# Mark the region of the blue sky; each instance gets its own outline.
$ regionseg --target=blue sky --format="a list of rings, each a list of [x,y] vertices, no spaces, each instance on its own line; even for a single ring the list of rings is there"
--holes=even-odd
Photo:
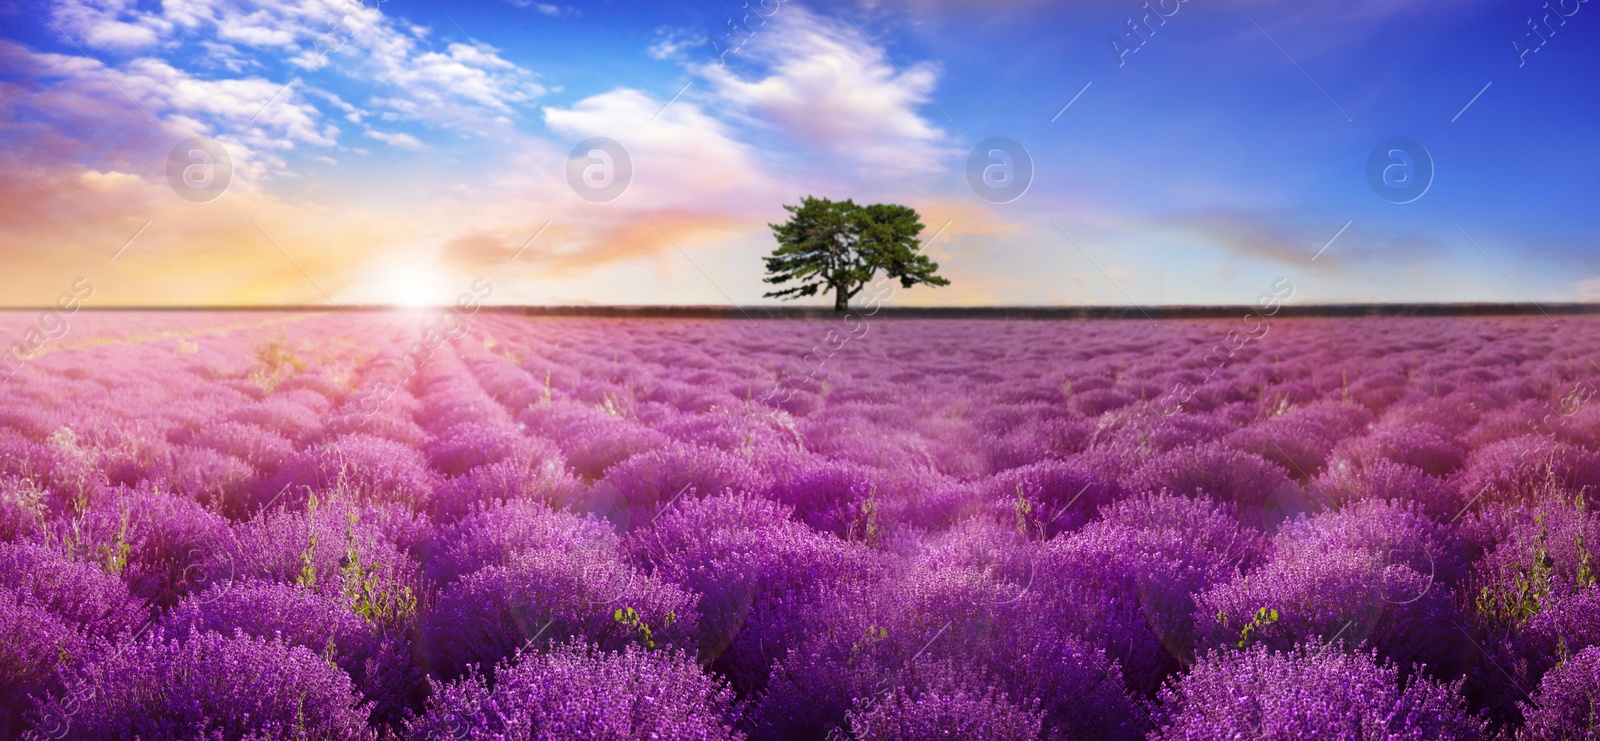
[[[760,257],[773,247],[767,225],[804,194],[908,203],[923,213],[928,247],[953,285],[901,292],[904,304],[1247,304],[1281,275],[1296,285],[1295,301],[1564,301],[1600,299],[1600,210],[1595,210],[1600,6],[1569,0],[1563,4],[1375,2],[1311,3],[1169,0],[1163,4],[950,2],[597,4],[176,0],[164,3],[59,1],[8,5],[0,47],[5,165],[0,177],[0,235],[5,303],[45,303],[82,275],[100,287],[95,300],[114,304],[444,302],[487,276],[500,303],[763,304]],[[1032,162],[1033,178],[1021,198],[996,204],[968,183],[968,156],[979,142],[998,136],[1017,141]],[[593,136],[615,140],[632,162],[632,176],[614,200],[587,200],[566,176],[573,146]],[[1369,154],[1395,136],[1419,145],[1434,164],[1430,186],[1410,203],[1368,180]],[[167,172],[195,136],[213,139],[235,167],[225,189],[196,196]]]

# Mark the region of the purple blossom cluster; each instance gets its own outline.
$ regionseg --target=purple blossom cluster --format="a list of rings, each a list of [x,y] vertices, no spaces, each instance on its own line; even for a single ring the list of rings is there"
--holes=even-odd
[[[1284,740],[1302,738],[1460,740],[1485,738],[1486,722],[1470,715],[1457,685],[1446,685],[1421,677],[1403,683],[1396,668],[1363,653],[1311,646],[1279,652],[1260,644],[1246,649],[1211,653],[1201,658],[1179,679],[1163,689],[1151,739],[1216,739],[1245,737]]]
[[[883,320],[814,363],[815,323],[529,318],[483,311],[450,342],[393,370],[428,318],[409,315],[83,313],[74,317],[72,342],[35,356],[0,388],[0,739],[556,739],[1594,738],[1600,713],[1600,411],[1589,406],[1600,323],[1572,319],[1559,343],[1540,322],[1520,319],[1275,320],[1273,331],[1213,352],[1227,322]]]

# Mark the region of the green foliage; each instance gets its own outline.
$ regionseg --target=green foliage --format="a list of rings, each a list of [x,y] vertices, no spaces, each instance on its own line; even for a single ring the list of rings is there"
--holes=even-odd
[[[657,645],[653,638],[653,629],[641,619],[636,610],[631,607],[616,609],[613,614],[614,620],[620,624],[632,628],[641,635],[643,643],[648,648],[655,649]],[[676,619],[675,612],[669,611],[666,616],[663,628],[669,627],[675,623]]]
[[[1016,490],[1016,497],[1013,501],[1013,505],[1016,522],[1016,528],[1020,536],[1027,538],[1029,531],[1029,518],[1033,509],[1032,504],[1023,493],[1021,485],[1017,485]]]
[[[129,523],[129,513],[125,508],[121,513],[120,524],[112,543],[102,547],[104,559],[103,568],[107,573],[119,576],[126,567],[131,550],[131,546],[126,539]]]
[[[847,665],[854,666],[860,657],[860,652],[872,645],[887,639],[888,635],[888,630],[886,626],[869,625],[862,638],[852,643],[850,657],[847,661]]]
[[[84,534],[84,519],[82,515],[74,516],[61,531],[47,525],[45,531],[45,541],[56,546],[68,561],[82,560],[96,565],[108,574],[120,576],[127,566],[132,546],[126,541],[129,527],[129,511],[124,508],[121,512],[119,526],[111,543],[99,546],[97,553],[91,542],[93,538]]]
[[[381,625],[393,625],[415,614],[418,600],[409,587],[401,587],[398,592],[393,591],[373,564],[362,564],[355,531],[360,518],[355,512],[351,512],[346,530],[346,549],[341,568],[341,588],[353,611],[370,622]]]
[[[847,530],[846,539],[855,541],[858,531],[861,535],[861,541],[870,547],[876,547],[879,533],[878,516],[879,506],[875,495],[876,487],[874,486],[868,498],[860,504],[859,515],[851,521]]]
[[[1515,563],[1506,579],[1495,580],[1481,589],[1475,601],[1480,616],[1500,625],[1509,626],[1519,625],[1538,612],[1550,598],[1554,568],[1546,544],[1548,531],[1544,524],[1545,515],[1541,513],[1534,517],[1540,528],[1535,541],[1535,548],[1529,563]]]
[[[921,252],[919,236],[924,227],[916,211],[905,206],[890,204],[857,205],[851,199],[840,202],[806,196],[799,206],[784,206],[792,215],[788,223],[769,224],[779,245],[766,259],[767,283],[779,285],[794,281],[799,284],[768,293],[765,297],[794,298],[813,296],[825,288],[835,292],[835,310],[845,311],[849,302],[880,270],[906,288],[920,283],[935,286],[949,285],[949,281],[937,275],[938,265]]]
[[[320,655],[324,662],[334,669],[340,669],[336,660],[337,654],[337,645],[333,635],[330,634]]]
[[[253,349],[254,358],[260,365],[250,371],[248,379],[267,393],[272,393],[278,384],[294,373],[302,371],[306,366],[306,362],[297,355],[281,333],[278,337],[267,339],[255,345]]]
[[[317,498],[314,494],[309,497],[308,508],[308,519],[309,541],[307,547],[301,554],[302,568],[296,580],[297,586],[315,591],[317,581],[317,576],[314,558],[318,537],[313,524],[313,519],[319,503]]]
[[[1589,587],[1595,585],[1596,579],[1591,566],[1591,553],[1587,550],[1584,538],[1584,527],[1586,523],[1584,494],[1580,492],[1576,498],[1575,505],[1578,515],[1578,524],[1575,537],[1579,560],[1577,569],[1576,580],[1579,587]]]
[[[1277,622],[1280,618],[1280,612],[1275,608],[1261,607],[1255,613],[1251,621],[1243,626],[1240,632],[1240,639],[1235,644],[1236,648],[1242,649],[1248,646],[1253,636],[1258,636],[1261,630]],[[1229,627],[1226,613],[1219,612],[1217,618],[1223,627]]]

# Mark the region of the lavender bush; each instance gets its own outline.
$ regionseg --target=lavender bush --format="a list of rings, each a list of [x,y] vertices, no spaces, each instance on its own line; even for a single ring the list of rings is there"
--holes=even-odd
[[[1362,653],[1346,653],[1337,649],[1309,647],[1278,653],[1258,644],[1245,650],[1225,650],[1207,655],[1181,679],[1162,690],[1152,739],[1224,739],[1241,737],[1289,740],[1307,738],[1387,739],[1484,739],[1486,723],[1467,712],[1458,685],[1442,685],[1423,678],[1401,685],[1397,669]]]
[[[653,650],[635,645],[613,654],[577,643],[554,647],[548,654],[526,653],[512,657],[497,669],[492,687],[475,672],[450,685],[436,685],[426,713],[412,728],[417,741],[440,739],[580,739],[669,738],[733,741],[744,737],[731,727],[735,717],[732,692],[704,674],[687,655],[669,650]]]

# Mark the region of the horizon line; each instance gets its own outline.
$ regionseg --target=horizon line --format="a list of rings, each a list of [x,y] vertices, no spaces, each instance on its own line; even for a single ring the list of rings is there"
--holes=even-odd
[[[1253,304],[1186,305],[1160,304],[1156,305],[992,305],[970,306],[879,306],[869,316],[936,319],[985,318],[1048,319],[1187,319],[1222,318],[1257,311]],[[841,312],[826,306],[748,305],[537,305],[497,304],[481,305],[467,314],[480,312],[540,316],[666,318],[742,318],[801,319],[846,315],[856,309]],[[1272,317],[1453,316],[1581,315],[1600,314],[1600,302],[1533,303],[1529,302],[1351,303],[1280,304]],[[236,313],[312,312],[429,313],[456,310],[455,304],[404,305],[392,304],[262,304],[258,305],[156,305],[80,306],[75,310],[101,313],[134,312],[219,312]],[[0,313],[56,312],[57,306],[0,307]]]

